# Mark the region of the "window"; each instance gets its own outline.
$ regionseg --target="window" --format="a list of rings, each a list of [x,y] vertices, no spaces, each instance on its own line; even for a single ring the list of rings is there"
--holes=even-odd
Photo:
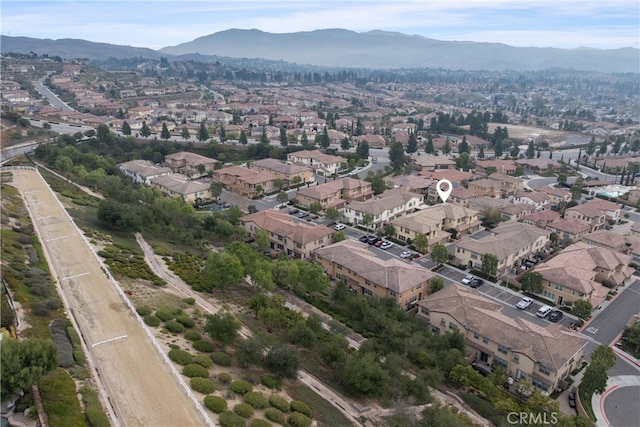
[[[429,314],[429,310],[425,307],[421,307],[420,311],[422,312],[420,313],[427,315]]]
[[[532,377],[531,380],[533,385],[538,388],[544,391],[548,391],[549,387],[547,384],[537,379]]]
[[[556,284],[555,287],[555,289],[559,291],[563,291],[563,286],[561,285]]]
[[[551,370],[545,366],[541,364],[539,364],[539,372],[540,372],[548,376],[549,375],[550,375]]]
[[[483,337],[483,343],[486,344],[490,341],[488,339],[487,337]]]
[[[515,362],[519,362],[519,355],[517,354],[513,354],[513,359]]]
[[[447,324],[446,323],[446,319],[445,318],[441,318],[440,324],[441,323],[443,325]]]
[[[449,329],[453,330],[457,330],[458,328],[459,327],[455,324],[451,322],[449,324]]]
[[[474,334],[474,339],[479,339],[480,338],[479,334],[475,333]]]
[[[506,369],[508,368],[508,363],[506,360],[502,359],[499,357],[494,355],[493,360],[493,365],[498,365],[496,366],[502,367]]]
[[[509,350],[510,349],[506,347],[501,345],[498,345],[498,351],[504,354],[508,354]]]

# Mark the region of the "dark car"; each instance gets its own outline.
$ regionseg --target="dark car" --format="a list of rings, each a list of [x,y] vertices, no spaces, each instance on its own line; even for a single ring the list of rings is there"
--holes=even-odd
[[[299,213],[300,211],[297,209],[289,209],[288,212],[288,214],[293,215],[295,215]]]
[[[576,395],[575,391],[571,391],[568,395],[569,406],[572,408],[575,408],[576,406]]]
[[[477,288],[483,285],[484,284],[484,280],[479,278],[474,278],[470,283],[470,287],[473,288]]]
[[[555,323],[561,320],[564,316],[562,311],[557,310],[553,310],[548,316],[547,318],[550,322],[554,322]]]
[[[378,242],[382,240],[380,237],[375,236],[371,236],[368,240],[368,244],[373,245]]]

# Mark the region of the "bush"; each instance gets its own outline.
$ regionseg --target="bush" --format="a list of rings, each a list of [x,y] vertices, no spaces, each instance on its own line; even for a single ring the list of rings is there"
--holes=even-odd
[[[223,372],[217,375],[217,379],[221,384],[226,385],[230,383],[231,383],[232,379],[231,375],[227,373]]]
[[[193,361],[193,363],[200,365],[206,368],[212,367],[213,363],[209,357],[205,355],[196,355]]]
[[[273,425],[272,424],[262,419],[253,419],[251,423],[250,422],[250,427],[270,427]]]
[[[264,414],[267,419],[271,421],[277,423],[282,424],[284,423],[286,419],[284,413],[283,413],[277,409],[273,408],[267,408]]]
[[[162,320],[154,315],[148,315],[144,317],[144,320],[147,325],[153,327],[157,327],[160,325],[161,321]]]
[[[230,386],[230,390],[237,394],[243,395],[249,392],[251,392],[253,388],[252,385],[244,381],[238,380],[240,381],[235,381],[231,382]]]
[[[191,328],[195,325],[195,321],[192,318],[185,314],[181,314],[177,316],[175,320],[181,324],[186,328]]]
[[[232,362],[231,356],[225,353],[221,352],[213,352],[210,356],[210,357],[215,364],[221,366],[230,366]]]
[[[221,413],[227,409],[227,404],[226,400],[218,396],[206,396],[204,399],[204,404],[208,409],[217,414]]]
[[[201,334],[198,332],[194,330],[186,330],[184,334],[185,339],[189,340],[190,341],[197,341],[201,339]]]
[[[215,348],[213,344],[211,342],[203,340],[199,340],[194,342],[193,343],[193,347],[197,350],[201,352],[209,353],[213,351]]]
[[[294,427],[308,427],[312,425],[312,420],[308,417],[300,413],[296,412],[295,412],[291,414],[290,414],[287,420],[287,424]]]
[[[190,297],[182,300],[185,303],[189,305],[194,305],[195,303],[195,298]]]
[[[152,308],[146,305],[143,305],[135,308],[138,314],[142,317],[148,316],[148,315],[152,314]]]
[[[74,350],[73,353],[73,357],[77,365],[84,366],[86,359],[84,352],[81,350]]]
[[[195,377],[190,379],[190,385],[192,389],[203,394],[210,394],[216,390],[216,386],[213,382],[206,378]]]
[[[170,332],[175,333],[180,333],[184,331],[184,326],[180,323],[174,320],[170,320],[165,323],[165,326]]]
[[[208,370],[200,365],[191,363],[183,367],[183,375],[191,378],[196,377],[208,378],[209,374]]]
[[[249,418],[254,415],[254,410],[252,406],[246,403],[239,403],[234,406],[234,412],[244,418]]]
[[[282,381],[276,377],[272,375],[266,375],[262,377],[261,378],[261,383],[265,386],[271,389],[279,390],[282,386]]]
[[[173,349],[169,351],[168,355],[171,360],[181,365],[186,365],[192,363],[193,359],[192,355],[186,351],[179,349]]]
[[[232,412],[227,411],[220,414],[219,420],[221,427],[246,427],[246,422],[243,418]]]
[[[290,405],[288,401],[284,398],[280,396],[276,395],[272,395],[269,399],[269,404],[273,407],[284,413],[288,413],[290,410]]]
[[[244,397],[244,402],[250,405],[254,408],[259,409],[265,408],[269,406],[269,402],[261,393],[252,391],[245,394]]]
[[[293,400],[290,404],[290,408],[292,412],[297,412],[305,415],[310,418],[312,417],[312,413],[311,410],[307,404],[299,400]]]
[[[156,310],[155,316],[165,322],[174,319],[175,316],[173,315],[169,309],[164,308]]]

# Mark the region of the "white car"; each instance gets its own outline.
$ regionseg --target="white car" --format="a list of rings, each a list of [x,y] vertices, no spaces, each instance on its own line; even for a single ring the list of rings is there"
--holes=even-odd
[[[523,297],[516,305],[517,308],[522,310],[526,309],[533,304],[533,300],[531,298],[527,297]]]
[[[345,224],[338,223],[340,224],[335,225],[334,229],[340,231],[338,230],[342,230],[346,228]]]
[[[380,247],[380,248],[385,250],[391,248],[393,245],[393,243],[388,241],[385,241]]]
[[[474,277],[473,275],[468,275],[464,277],[461,282],[462,282],[462,284],[468,285],[473,281]]]
[[[400,257],[404,259],[409,258],[411,257],[411,253],[407,251],[403,251],[400,255]]]

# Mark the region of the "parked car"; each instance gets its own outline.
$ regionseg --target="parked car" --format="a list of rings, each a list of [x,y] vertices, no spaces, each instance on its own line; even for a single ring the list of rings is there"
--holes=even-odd
[[[334,229],[340,231],[338,230],[342,230],[346,228],[345,224],[342,224],[340,223],[335,225]]]
[[[554,310],[550,312],[547,318],[550,322],[558,323],[564,316],[563,312],[558,310]]]
[[[379,247],[381,247],[384,242],[385,241],[381,239],[377,241],[374,244],[374,246]]]
[[[474,278],[470,283],[470,287],[473,288],[477,288],[483,285],[484,284],[484,280],[479,278]]]
[[[288,210],[288,214],[292,215],[296,215],[300,212],[299,210],[294,208],[295,209],[290,209]]]
[[[370,236],[368,240],[368,244],[373,245],[379,241],[383,240],[379,237],[375,236]]]
[[[403,251],[400,255],[401,258],[404,259],[410,258],[412,256],[410,252],[406,251]]]
[[[461,282],[462,282],[462,284],[468,285],[476,278],[472,275],[468,275],[464,277]]]
[[[575,391],[571,391],[568,395],[569,406],[572,408],[575,408],[576,406],[576,395]]]
[[[367,243],[369,238],[371,237],[369,235],[365,235],[359,238],[359,240],[360,242]]]
[[[531,298],[527,297],[523,297],[516,305],[517,308],[522,310],[526,309],[532,305],[533,304],[533,300]]]
[[[380,247],[385,250],[391,248],[393,245],[393,243],[388,241],[385,241]]]
[[[538,309],[535,315],[541,318],[544,318],[548,316],[551,313],[552,309],[551,307],[547,305],[544,305]]]

